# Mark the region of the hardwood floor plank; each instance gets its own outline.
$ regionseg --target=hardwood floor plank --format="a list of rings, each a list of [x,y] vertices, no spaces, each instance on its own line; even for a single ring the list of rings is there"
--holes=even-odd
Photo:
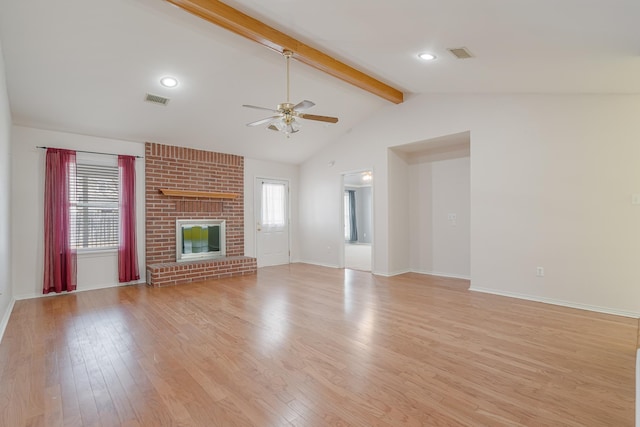
[[[535,426],[632,426],[634,421],[635,353],[640,343],[639,320],[472,292],[468,290],[468,281],[412,274],[386,278],[360,272],[298,264],[260,269],[256,275],[158,289],[141,286],[120,287],[16,302],[0,348],[0,424],[10,426],[244,426]]]

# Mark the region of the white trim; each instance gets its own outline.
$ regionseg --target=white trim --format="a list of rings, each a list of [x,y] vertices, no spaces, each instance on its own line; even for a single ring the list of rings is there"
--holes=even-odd
[[[393,272],[384,272],[374,271],[373,274],[385,277],[390,277],[413,272],[409,269],[405,270],[401,270]]]
[[[402,270],[392,272],[379,272],[377,271],[372,274],[387,277],[391,277],[403,274],[410,273],[415,273],[417,274],[434,276],[448,278],[452,278],[466,280],[471,280],[470,276],[465,276],[453,274],[444,273],[427,271],[416,270],[410,269]]]
[[[486,288],[472,286],[468,289],[475,292],[485,293],[508,297],[544,303],[584,310],[633,318],[640,318],[640,312],[635,312],[585,304],[571,302],[549,298],[511,292],[497,290]]]
[[[430,271],[416,270],[411,270],[411,272],[424,275],[439,276],[437,277],[452,278],[466,280],[471,280],[471,277],[462,275],[446,273]]]
[[[331,264],[321,263],[313,261],[301,260],[299,260],[295,262],[298,263],[300,263],[307,264],[324,267],[337,269],[342,268],[337,265],[333,264]]]
[[[0,324],[0,343],[1,343],[12,312],[16,299],[12,298],[7,308]]]

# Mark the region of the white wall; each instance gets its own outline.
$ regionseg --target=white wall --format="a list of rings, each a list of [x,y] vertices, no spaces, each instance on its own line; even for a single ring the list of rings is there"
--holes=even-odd
[[[11,148],[10,144],[11,136],[11,117],[7,90],[3,54],[0,44],[0,340],[4,332],[13,304],[13,290],[11,284],[11,229],[10,224],[11,216],[10,205],[11,183]]]
[[[463,149],[455,147],[450,151],[427,154],[409,163],[409,195],[411,271],[429,274],[465,278],[470,278],[470,167],[469,146]],[[448,219],[450,214],[455,214],[455,220]]]
[[[471,288],[613,312],[640,315],[640,270],[636,268],[640,249],[640,206],[631,205],[631,194],[640,192],[640,95],[423,95],[410,98],[402,104],[390,106],[359,126],[303,164],[300,169],[301,259],[328,265],[338,265],[338,255],[329,249],[340,243],[340,172],[373,168],[375,178],[374,217],[374,258],[377,271],[392,273],[400,267],[394,257],[397,242],[404,239],[404,232],[395,222],[404,215],[394,203],[393,182],[389,182],[387,148],[446,135],[471,132]],[[536,266],[545,267],[545,277],[536,277]],[[334,168],[326,166],[329,160],[335,160]]]
[[[12,218],[13,290],[16,299],[42,296],[43,264],[43,218],[45,150],[35,148],[42,146],[116,154],[144,156],[144,144],[61,132],[57,132],[18,126],[14,126],[12,130]],[[118,286],[117,251],[90,254],[78,254],[77,291]],[[138,258],[141,280],[144,281],[145,271],[145,249],[144,230],[145,226],[144,159],[136,159],[136,201]]]
[[[255,190],[256,178],[266,178],[283,180],[288,181],[289,185],[290,197],[289,203],[291,224],[290,229],[290,243],[291,259],[293,263],[299,259],[299,248],[297,238],[296,240],[299,219],[298,210],[299,174],[299,167],[295,165],[245,158],[244,161],[244,205],[245,225],[244,229],[245,239],[245,256],[256,257],[256,251]]]
[[[409,165],[401,154],[389,149],[388,154],[388,173],[387,177],[388,185],[388,271],[380,271],[377,267],[372,271],[392,275],[410,272],[410,226],[409,203],[410,198],[409,191],[410,187],[409,178]]]

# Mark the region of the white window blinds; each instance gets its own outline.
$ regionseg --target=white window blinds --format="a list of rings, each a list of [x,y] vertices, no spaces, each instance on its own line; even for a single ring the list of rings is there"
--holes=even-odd
[[[72,247],[79,249],[109,249],[118,247],[118,230],[119,218],[118,207],[119,185],[118,166],[112,166],[78,163],[76,167],[76,181],[75,200],[71,200],[71,217],[73,234],[72,235]]]

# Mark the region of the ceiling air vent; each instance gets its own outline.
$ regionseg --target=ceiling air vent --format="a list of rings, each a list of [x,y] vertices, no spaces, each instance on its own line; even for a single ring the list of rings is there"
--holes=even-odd
[[[157,104],[166,106],[168,103],[170,99],[157,95],[155,95],[147,93],[146,96],[145,101]]]
[[[465,59],[472,58],[473,56],[468,49],[464,47],[459,47],[461,48],[448,48],[447,50],[451,52],[456,58],[461,59]]]

